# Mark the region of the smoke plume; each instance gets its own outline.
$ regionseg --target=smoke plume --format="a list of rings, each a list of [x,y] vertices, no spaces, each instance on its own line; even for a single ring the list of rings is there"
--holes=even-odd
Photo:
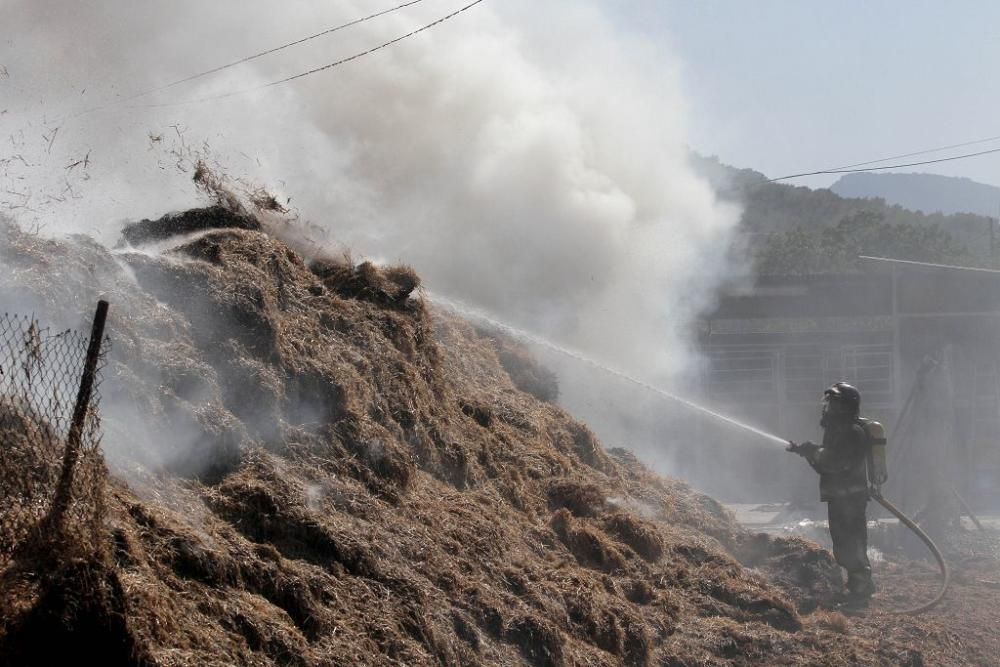
[[[338,243],[360,256],[414,265],[431,290],[494,313],[499,317],[659,382],[691,369],[691,324],[730,271],[729,250],[739,211],[721,202],[688,164],[684,104],[673,60],[661,45],[644,44],[618,30],[595,2],[488,1],[413,38],[336,68],[294,82],[206,103],[177,104],[253,87],[357,53],[409,32],[460,7],[462,1],[431,0],[214,76],[128,101],[131,95],[392,5],[363,2],[314,3],[215,2],[127,3],[111,1],[6,0],[0,15],[6,34],[0,46],[0,136],[10,138],[0,154],[3,201],[14,217],[54,234],[80,230],[112,243],[122,219],[152,216],[197,204],[189,175],[179,169],[174,155],[186,150],[209,154],[235,176],[265,184],[297,211],[319,245]],[[563,394],[570,405],[600,410],[598,379],[564,366]]]

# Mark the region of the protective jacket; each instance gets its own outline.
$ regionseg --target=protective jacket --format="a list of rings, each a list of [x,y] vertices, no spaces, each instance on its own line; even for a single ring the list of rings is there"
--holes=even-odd
[[[820,475],[820,490],[821,500],[825,502],[851,497],[868,496],[868,486],[866,462],[869,447],[866,432],[858,421],[843,421],[825,425],[822,444],[815,452],[807,457],[807,461]]]

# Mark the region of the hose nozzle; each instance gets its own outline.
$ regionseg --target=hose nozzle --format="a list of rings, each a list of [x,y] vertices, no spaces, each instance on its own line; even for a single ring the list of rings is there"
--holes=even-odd
[[[819,449],[819,445],[808,441],[798,444],[792,441],[789,441],[789,445],[786,447],[786,451],[797,454],[805,458],[809,459],[814,456]]]

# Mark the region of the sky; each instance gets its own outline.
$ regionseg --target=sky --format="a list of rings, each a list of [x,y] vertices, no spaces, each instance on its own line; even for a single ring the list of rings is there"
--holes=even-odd
[[[936,1],[902,0],[816,2],[801,0],[603,0],[602,5],[621,26],[676,57],[689,110],[689,139],[694,149],[738,166],[755,168],[771,177],[816,170],[1000,135],[1000,3],[989,0]],[[912,169],[916,171],[966,177],[1000,186],[1000,154],[993,155]],[[795,183],[819,188],[833,183],[835,176],[796,179]],[[1000,147],[1000,141],[956,153]]]

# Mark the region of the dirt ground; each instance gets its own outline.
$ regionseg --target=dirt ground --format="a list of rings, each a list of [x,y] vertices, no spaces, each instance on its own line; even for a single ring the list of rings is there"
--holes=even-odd
[[[853,610],[848,616],[836,612],[837,605],[826,605],[839,628],[848,636],[862,638],[878,649],[888,664],[962,665],[1000,665],[1000,635],[995,630],[1000,620],[1000,531],[992,521],[985,521],[986,530],[979,530],[967,519],[963,527],[952,526],[935,534],[935,540],[943,551],[951,573],[951,585],[944,599],[933,609],[918,615],[898,614],[902,610],[915,608],[934,598],[940,588],[941,578],[939,568],[924,545],[904,527],[885,519],[869,527],[869,553],[878,590],[867,610]],[[740,506],[734,509],[741,520],[746,521],[749,530],[762,529],[778,534],[796,534],[829,548],[829,536],[823,518],[815,514],[813,523],[803,514],[782,514],[783,505],[769,506]],[[914,651],[898,651],[899,646],[908,647]],[[828,623],[820,611],[816,617]],[[773,516],[778,523],[767,522]]]
[[[988,530],[987,532],[967,531],[950,535],[951,543],[945,549],[952,575],[949,592],[937,607],[919,616],[897,616],[892,611],[918,605],[933,597],[938,588],[940,577],[936,564],[928,560],[894,562],[889,560],[876,564],[874,568],[879,591],[868,614],[851,619],[852,632],[879,642],[891,637],[895,639],[904,638],[913,645],[921,648],[923,665],[1000,665],[1000,576],[1000,531]]]

